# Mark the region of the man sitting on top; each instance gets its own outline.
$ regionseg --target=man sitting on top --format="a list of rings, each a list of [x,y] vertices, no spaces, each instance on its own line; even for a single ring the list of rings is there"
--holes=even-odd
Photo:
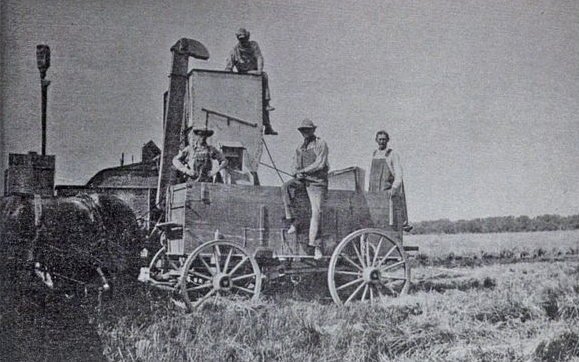
[[[256,41],[250,41],[250,32],[241,27],[236,33],[238,42],[231,51],[226,64],[225,71],[232,71],[234,66],[240,74],[249,74],[262,75],[262,80],[264,104],[264,108],[267,113],[275,109],[270,104],[270,92],[268,84],[268,76],[263,70],[264,60],[259,46]],[[264,133],[267,135],[277,135],[277,132],[274,131],[269,121],[269,116],[264,117]]]
[[[404,231],[410,231],[413,227],[408,224],[408,219],[405,194],[404,190],[402,169],[399,155],[389,147],[388,149],[389,136],[386,131],[381,130],[376,133],[375,139],[379,147],[374,151],[371,165],[370,174],[369,191],[374,192],[389,191],[393,208],[400,211],[402,220],[399,220]]]
[[[179,152],[173,159],[173,166],[178,170],[191,178],[197,182],[212,182],[214,176],[227,167],[228,161],[221,152],[214,147],[207,144],[207,138],[213,135],[214,131],[206,128],[194,128],[193,133],[198,136],[196,142],[188,145]],[[212,160],[218,160],[219,166],[216,171],[212,171]],[[191,127],[186,131],[186,136]]]

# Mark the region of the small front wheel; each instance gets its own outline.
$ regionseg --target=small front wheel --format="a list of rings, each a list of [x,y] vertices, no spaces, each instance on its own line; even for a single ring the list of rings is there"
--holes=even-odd
[[[247,299],[257,300],[261,290],[261,274],[259,266],[253,256],[248,253],[245,249],[236,243],[223,240],[214,240],[205,243],[196,248],[188,257],[182,272],[180,285],[182,297],[190,310],[200,305],[215,296],[231,297],[235,296]]]

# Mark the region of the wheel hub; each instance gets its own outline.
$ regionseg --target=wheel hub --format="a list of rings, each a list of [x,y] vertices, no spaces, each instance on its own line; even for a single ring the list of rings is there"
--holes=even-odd
[[[219,273],[214,277],[213,281],[214,289],[219,290],[227,290],[231,289],[232,285],[231,278],[229,275],[223,273]]]
[[[380,272],[378,268],[370,267],[372,268],[365,268],[363,274],[364,281],[368,283],[379,283],[380,281]]]

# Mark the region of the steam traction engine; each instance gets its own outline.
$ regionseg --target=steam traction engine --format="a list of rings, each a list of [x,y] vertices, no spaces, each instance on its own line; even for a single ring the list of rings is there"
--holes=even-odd
[[[261,76],[195,69],[187,74],[187,57],[207,59],[209,55],[203,44],[182,38],[173,48],[173,65],[164,121],[164,142],[157,201],[164,205],[164,221],[156,225],[162,245],[140,277],[157,287],[179,292],[188,307],[192,308],[216,296],[235,296],[250,299],[259,298],[263,278],[273,279],[282,275],[327,272],[328,288],[335,303],[344,304],[362,300],[373,302],[406,293],[410,282],[410,268],[406,251],[416,249],[403,246],[399,211],[392,206],[387,192],[373,193],[365,192],[363,171],[356,167],[330,173],[330,186],[323,208],[320,234],[325,257],[316,261],[306,250],[310,211],[307,195],[297,193],[297,234],[288,234],[282,222],[284,214],[280,187],[260,185],[257,172],[264,143],[262,133],[263,118],[268,116],[263,106]],[[220,148],[229,160],[229,169],[221,175],[221,183],[176,182],[177,177],[171,167],[171,160],[178,151],[184,129],[190,126],[207,126],[216,132],[210,140],[214,146]]]

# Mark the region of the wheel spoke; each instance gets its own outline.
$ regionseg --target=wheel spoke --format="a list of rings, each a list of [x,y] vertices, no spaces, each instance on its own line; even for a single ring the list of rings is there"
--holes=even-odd
[[[188,274],[202,278],[206,279],[207,280],[211,280],[211,276],[208,276],[204,274],[202,274],[198,272],[191,270]]]
[[[256,276],[256,274],[254,273],[250,274],[248,274],[235,277],[236,278],[231,278],[231,281],[236,281],[251,278]]]
[[[337,288],[336,289],[336,290],[340,290],[348,287],[355,284],[360,282],[363,281],[363,278],[358,278],[343,285]]]
[[[387,274],[381,274],[381,278],[386,279],[388,279],[398,281],[405,281],[408,279],[405,277],[400,277]]]
[[[213,284],[211,283],[207,283],[194,287],[190,288],[186,288],[187,293],[188,292],[203,289],[210,287],[212,287]]]
[[[216,244],[215,243],[213,250],[213,254],[216,267],[217,273],[221,273],[220,260],[220,253],[219,246]]]
[[[171,268],[175,269],[179,269],[179,268],[178,264],[173,261],[168,261],[171,267]]]
[[[367,284],[366,283],[364,289],[361,300],[364,301],[366,297],[367,291],[368,293],[369,285]]]
[[[249,260],[249,257],[246,256],[230,271],[229,275],[233,275],[239,268]]]
[[[359,272],[355,272],[347,271],[337,270],[336,269],[335,274],[346,275],[360,276],[362,274]]]
[[[231,257],[233,253],[233,248],[231,247],[228,254],[224,265],[223,271],[226,275],[227,273],[227,271]]]
[[[240,286],[234,285],[231,287],[245,292],[253,295],[254,294],[256,293],[254,291]]]
[[[383,301],[384,297],[383,292],[381,291],[379,286],[378,285],[374,285],[377,295],[381,301],[382,299]]]
[[[210,273],[212,276],[215,275],[215,274],[212,269],[207,263],[204,259],[202,255],[200,255],[198,256],[202,263]]]
[[[359,260],[363,267],[366,267],[366,265],[363,258],[361,256],[360,252],[356,246],[354,242],[353,240],[351,244],[354,249],[355,252]]]
[[[216,289],[213,289],[210,291],[204,296],[196,301],[195,304],[197,306],[199,305],[208,299],[214,294],[216,293]]]
[[[396,245],[395,245],[383,256],[380,261],[376,266],[379,266],[383,264],[387,259],[396,249]]]
[[[370,300],[372,305],[374,302],[374,297],[373,288],[374,287],[370,286]]]
[[[363,271],[363,268],[357,264],[347,256],[345,255],[340,255],[353,266],[358,269],[358,270]]]
[[[349,297],[344,304],[348,304],[355,296],[361,289],[364,285],[368,285],[365,283],[361,284],[356,288],[356,289]]]
[[[372,263],[371,265],[374,266],[376,265],[376,260],[379,254],[380,249],[381,247],[381,245],[384,239],[383,237],[380,237],[380,239],[375,253],[373,258]]]
[[[370,265],[369,248],[369,244],[367,241],[366,234],[362,234],[359,239],[360,241],[361,255],[365,258],[365,262],[367,266]]]
[[[379,271],[383,272],[387,270],[391,269],[400,265],[405,264],[405,260],[402,260],[398,262],[390,265],[385,266],[379,269],[381,270]]]
[[[380,283],[380,285],[384,287],[390,291],[393,295],[397,296],[400,294],[393,289],[386,283]]]

